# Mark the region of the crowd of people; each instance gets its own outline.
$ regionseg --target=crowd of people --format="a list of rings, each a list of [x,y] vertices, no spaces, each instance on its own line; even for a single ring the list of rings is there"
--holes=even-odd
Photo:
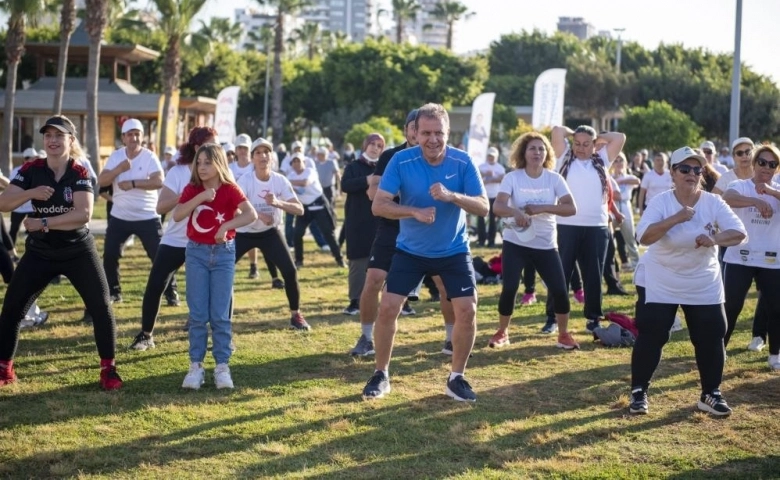
[[[349,144],[341,158],[331,143],[305,152],[303,142],[294,142],[289,152],[263,138],[240,134],[233,143],[219,144],[214,129],[195,126],[179,149],[166,148],[162,159],[143,145],[144,126],[138,119],[126,119],[121,128],[123,147],[111,154],[99,176],[89,171],[74,124],[64,116],[50,117],[42,128],[44,155],[29,151],[10,179],[1,179],[0,211],[12,212],[9,240],[0,249],[0,269],[8,286],[0,315],[0,386],[17,381],[13,362],[21,326],[41,325],[49,317],[34,304],[49,282],[64,274],[81,295],[94,331],[100,362],[100,387],[111,391],[123,385],[115,367],[116,333],[112,304],[122,301],[120,261],[127,239],[138,237],[152,263],[143,299],[140,330],[130,347],[142,351],[155,347],[153,333],[163,295],[170,306],[179,304],[176,271],[185,266],[190,365],[181,387],[196,390],[204,384],[206,347],[211,330],[216,388],[234,388],[228,363],[234,348],[231,326],[235,264],[247,254],[250,278],[258,278],[257,251],[263,255],[273,288],[284,289],[290,310],[290,328],[306,331],[311,328],[301,312],[298,270],[305,267],[304,235],[309,229],[319,248],[333,255],[337,268],[349,268],[344,314],[360,316],[360,334],[351,355],[375,357],[375,368],[362,392],[363,399],[379,399],[391,391],[389,368],[399,316],[415,314],[409,303],[425,285],[440,302],[445,335],[442,353],[451,356],[451,372],[444,383],[444,393],[458,401],[476,401],[476,395],[464,374],[476,339],[478,288],[470,247],[469,216],[478,218],[476,246],[497,247],[500,234],[502,282],[497,311],[498,328],[488,344],[495,349],[510,344],[509,329],[522,279],[525,289],[520,305],[536,302],[535,279],[537,272],[547,290],[544,334],[557,333],[556,346],[567,351],[581,347],[571,330],[571,289],[582,306],[586,331],[596,332],[605,320],[602,281],[608,295],[632,295],[620,284],[619,271],[634,273],[637,336],[631,358],[630,413],[647,414],[650,382],[682,309],[694,349],[702,386],[697,408],[716,416],[732,413],[720,390],[729,342],[753,281],[759,292],[749,350],[769,349],[768,366],[780,371],[780,300],[767,292],[780,281],[780,223],[773,217],[780,206],[780,151],[772,145],[755,145],[750,138],[739,138],[717,156],[713,141],[667,153],[640,151],[627,158],[623,152],[626,136],[618,132],[598,132],[589,126],[552,128],[551,138],[533,131],[515,139],[504,166],[494,146],[482,162],[449,145],[450,119],[441,104],[427,104],[410,112],[403,127],[406,142],[389,150],[381,133],[368,134],[358,152]],[[88,228],[97,188],[111,197],[102,263]],[[24,254],[18,259],[14,244],[21,225],[27,233]],[[343,193],[346,199],[340,232],[335,204]]]

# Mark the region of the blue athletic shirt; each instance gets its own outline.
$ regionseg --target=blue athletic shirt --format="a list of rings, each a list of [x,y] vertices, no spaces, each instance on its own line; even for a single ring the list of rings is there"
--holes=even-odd
[[[480,175],[471,158],[466,152],[447,145],[444,160],[438,165],[432,166],[423,158],[421,147],[417,146],[400,151],[394,155],[381,178],[378,188],[393,195],[398,194],[401,205],[421,208],[436,207],[435,222],[427,225],[412,218],[400,219],[400,232],[397,238],[396,247],[402,251],[418,256],[440,258],[469,252],[469,245],[465,211],[455,204],[434,200],[429,191],[430,187],[438,182],[453,192],[473,196],[485,195],[485,190]]]

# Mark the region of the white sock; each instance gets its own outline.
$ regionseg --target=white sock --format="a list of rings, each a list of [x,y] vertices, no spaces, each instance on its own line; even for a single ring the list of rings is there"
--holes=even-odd
[[[362,324],[361,327],[362,333],[369,341],[373,341],[373,331],[374,325],[372,324]]]
[[[445,324],[445,341],[451,341],[452,339],[452,335],[454,327],[454,324]]]
[[[382,372],[384,374],[385,378],[389,380],[389,370],[375,370],[375,374],[377,372]]]
[[[463,373],[451,372],[449,378],[450,382],[451,381],[460,376],[461,378],[463,375]]]

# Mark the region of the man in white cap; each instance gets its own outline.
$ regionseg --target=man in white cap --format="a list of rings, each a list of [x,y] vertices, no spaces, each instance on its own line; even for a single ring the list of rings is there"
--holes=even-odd
[[[242,133],[236,137],[235,150],[235,161],[229,164],[230,169],[236,180],[248,173],[254,170],[250,155],[250,150],[252,143],[251,137],[247,133]],[[256,280],[259,276],[257,268],[257,249],[253,248],[248,251],[248,256],[250,263],[250,270],[248,278]]]
[[[303,154],[303,165],[304,169],[310,169],[316,172],[316,165],[313,159],[307,156],[303,152],[304,146],[303,142],[296,140],[291,145],[290,151],[287,155],[281,162],[279,172],[288,178],[292,170],[291,161],[294,154],[299,153]],[[294,216],[286,212],[285,217],[285,236],[288,247],[292,249],[294,246]],[[316,242],[322,251],[329,252],[330,248],[324,236],[320,231],[316,223],[312,223],[309,227],[310,231]]]
[[[144,127],[140,120],[132,118],[124,122],[121,129],[124,146],[112,153],[98,177],[98,182],[101,187],[113,186],[113,205],[108,221],[105,238],[103,263],[110,291],[111,301],[122,302],[119,272],[119,260],[122,255],[122,246],[131,235],[136,235],[141,241],[150,260],[154,259],[162,233],[162,227],[160,217],[156,211],[159,190],[162,186],[164,174],[160,161],[153,152],[142,146]]]
[[[486,230],[485,217],[478,217],[477,225],[478,235],[478,245],[482,247],[486,245],[491,248],[495,246],[496,228],[496,218],[493,212],[493,204],[499,192],[500,184],[506,172],[504,167],[498,161],[499,153],[496,147],[490,147],[487,152],[486,162],[482,163],[479,167],[479,171],[482,177],[489,201],[488,225]]]
[[[734,169],[734,160],[730,153],[728,146],[724,145],[720,148],[720,153],[717,159],[719,163],[725,166],[729,169]]]
[[[715,152],[716,154],[714,143],[708,140],[703,142],[700,146],[701,151],[707,162],[710,165],[721,175],[722,175],[730,170],[727,167],[719,163],[716,159]]]

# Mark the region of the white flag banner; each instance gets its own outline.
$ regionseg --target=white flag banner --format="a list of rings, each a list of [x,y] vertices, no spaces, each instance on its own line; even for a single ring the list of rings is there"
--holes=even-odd
[[[218,95],[214,123],[214,127],[218,134],[218,140],[221,142],[234,142],[236,134],[235,120],[238,106],[239,86],[232,86],[222,89]]]
[[[563,124],[563,116],[565,85],[566,69],[555,68],[547,70],[541,73],[535,81],[533,101],[532,125],[535,130],[540,130],[546,127],[559,126]]]
[[[486,161],[487,151],[489,147],[493,108],[496,93],[482,93],[474,101],[472,105],[472,110],[468,135],[467,151],[477,167]]]

